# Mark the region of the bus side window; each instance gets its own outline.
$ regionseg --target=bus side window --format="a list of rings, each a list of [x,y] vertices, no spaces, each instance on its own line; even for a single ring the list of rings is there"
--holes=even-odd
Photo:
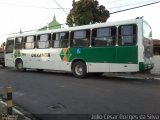
[[[71,47],[88,47],[89,46],[90,36],[90,30],[82,30],[78,31],[72,31],[71,34]]]
[[[64,32],[60,33],[60,38],[59,36],[60,40],[60,47],[63,48],[67,48],[68,46],[69,32]]]
[[[60,47],[59,34],[60,33],[53,33],[52,40],[52,47],[55,48],[59,48]]]
[[[61,33],[54,33],[52,39],[53,39],[52,43],[52,47],[55,48],[61,48],[59,47],[63,48],[67,48],[68,46],[69,32],[63,32]]]
[[[22,49],[23,37],[17,37],[15,40],[15,49]]]
[[[131,45],[135,45],[137,41],[137,26],[134,24],[130,25],[123,25],[119,26],[118,30],[119,28],[119,39],[118,44],[123,46],[128,45],[126,46]]]
[[[38,40],[38,44],[37,42],[38,45],[38,48],[42,49],[45,48],[49,48],[50,46],[51,34],[41,34],[43,35],[38,35],[37,40]]]
[[[26,38],[25,36],[25,41],[24,45],[25,49],[31,49],[35,48],[35,41],[36,39],[35,38],[37,37],[33,36],[27,36]]]
[[[100,46],[112,46],[116,44],[116,27],[108,27],[104,28],[101,28],[93,29],[92,36],[92,45],[97,47]]]

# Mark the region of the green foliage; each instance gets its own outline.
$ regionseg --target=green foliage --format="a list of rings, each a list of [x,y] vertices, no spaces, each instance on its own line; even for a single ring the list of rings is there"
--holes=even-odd
[[[69,15],[67,17],[67,25],[71,26],[75,25],[76,26],[84,25],[102,22],[106,22],[107,20],[110,16],[110,14],[108,10],[106,10],[105,6],[101,5],[99,7],[99,4],[97,0],[81,0],[77,2],[74,1],[76,0],[73,0],[73,2],[72,7],[73,7],[70,11]]]

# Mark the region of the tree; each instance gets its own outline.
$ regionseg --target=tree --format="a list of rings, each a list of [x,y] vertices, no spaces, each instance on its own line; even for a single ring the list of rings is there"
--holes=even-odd
[[[5,48],[5,43],[4,41],[1,45],[1,48]]]
[[[106,10],[105,6],[101,5],[99,7],[99,2],[96,0],[81,0],[77,2],[74,1],[76,0],[73,0],[72,9],[71,8],[70,12],[67,17],[67,25],[72,26],[86,25],[92,23],[90,24],[102,22],[106,22],[107,20],[110,16],[110,14],[108,10]]]

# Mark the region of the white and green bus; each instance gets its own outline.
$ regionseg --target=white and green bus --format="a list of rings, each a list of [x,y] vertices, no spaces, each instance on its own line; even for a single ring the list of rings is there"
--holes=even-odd
[[[90,25],[81,26],[59,29],[42,31],[38,31],[30,33],[25,33],[13,35],[7,38],[6,46],[5,61],[5,66],[11,67],[15,67],[19,71],[26,71],[26,69],[36,69],[40,71],[44,70],[48,70],[63,71],[72,72],[76,77],[81,78],[86,77],[87,74],[90,73],[99,75],[105,72],[139,72],[149,70],[153,68],[152,58],[153,53],[152,30],[148,23],[142,19],[133,19],[129,20],[114,22],[99,23]]]

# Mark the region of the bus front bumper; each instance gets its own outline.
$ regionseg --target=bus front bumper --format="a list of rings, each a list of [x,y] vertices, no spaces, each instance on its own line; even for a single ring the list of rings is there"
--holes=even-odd
[[[151,70],[154,66],[154,64],[153,63],[147,64],[143,62],[139,62],[139,71],[141,72],[142,71]]]

